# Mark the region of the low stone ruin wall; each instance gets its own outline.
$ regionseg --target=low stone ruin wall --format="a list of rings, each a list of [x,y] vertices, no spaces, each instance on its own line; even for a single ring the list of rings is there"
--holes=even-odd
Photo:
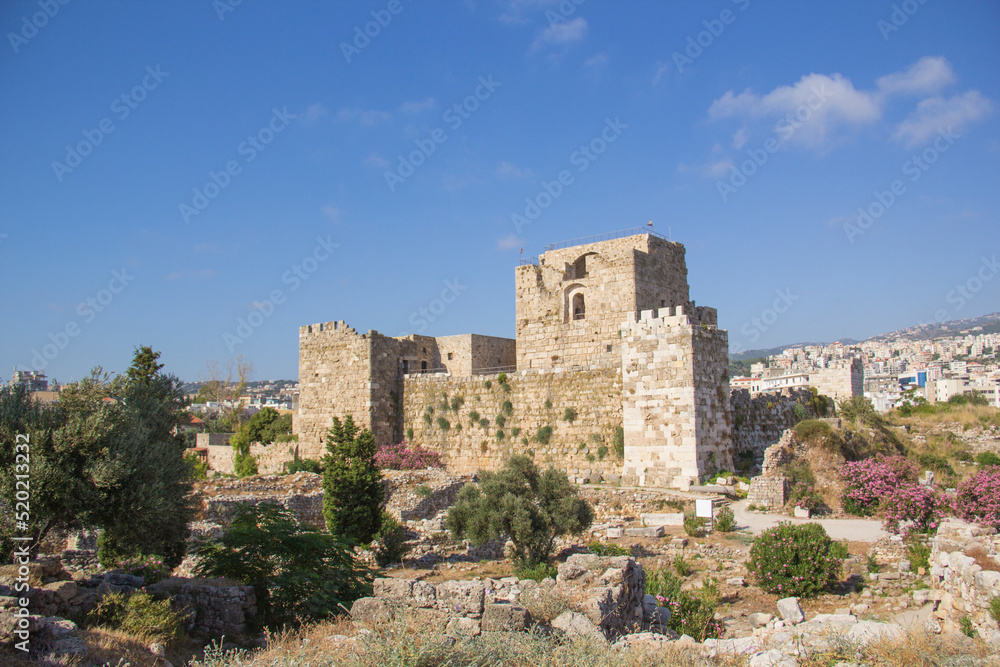
[[[194,617],[189,619],[188,632],[211,637],[239,635],[247,632],[249,622],[257,613],[255,590],[252,586],[235,585],[218,580],[195,580],[180,578],[171,578],[146,587],[147,592],[157,597],[169,597],[173,608],[177,610],[188,610]]]
[[[294,459],[298,448],[298,442],[285,442],[265,445],[258,443],[250,443],[250,454],[256,458],[259,474],[275,474],[283,472],[285,463]],[[229,444],[204,446],[207,452],[209,468],[216,471],[227,474],[235,474],[235,451]]]
[[[758,456],[762,456],[766,448],[778,442],[785,430],[794,426],[797,420],[793,412],[795,405],[807,406],[812,394],[806,390],[789,390],[779,393],[761,394],[751,399],[749,390],[738,389],[731,392],[730,402],[733,428],[733,450],[737,453],[749,451]]]
[[[994,563],[1000,565],[1000,537],[993,529],[951,518],[943,520],[932,543],[930,578],[934,589],[942,591],[937,611],[938,618],[954,620],[967,615],[982,634],[991,636],[1000,631],[1000,624],[988,613],[991,600],[1000,596],[1000,572],[982,568],[968,552],[976,550]]]
[[[228,526],[238,505],[245,503],[256,505],[263,502],[275,502],[292,511],[299,521],[318,528],[326,528],[322,512],[323,499],[322,478],[319,474],[302,472],[291,475],[265,475],[239,479],[215,479],[200,483],[197,488],[201,501],[200,520]]]
[[[586,617],[586,622],[609,639],[643,629],[646,614],[644,597],[645,574],[641,565],[631,557],[600,557],[588,554],[575,554],[559,566],[557,579],[538,582],[513,578],[445,582],[433,584],[418,580],[398,579],[376,579],[372,597],[357,601],[351,613],[361,622],[383,622],[404,609],[442,627],[473,634],[493,630],[524,630],[531,626],[530,608],[533,598],[549,595],[564,598],[573,614]],[[583,621],[575,620],[577,630]]]

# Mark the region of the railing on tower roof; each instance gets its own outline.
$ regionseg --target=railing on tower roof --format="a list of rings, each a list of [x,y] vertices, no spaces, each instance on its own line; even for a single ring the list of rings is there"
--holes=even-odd
[[[531,257],[523,257],[519,258],[518,266],[531,265],[538,266],[539,262],[539,256],[533,256]]]
[[[655,231],[649,226],[637,227],[591,236],[568,240],[563,242],[550,244],[545,248],[545,252],[575,246],[622,238],[635,235],[648,234],[666,240],[670,240],[665,236]]]

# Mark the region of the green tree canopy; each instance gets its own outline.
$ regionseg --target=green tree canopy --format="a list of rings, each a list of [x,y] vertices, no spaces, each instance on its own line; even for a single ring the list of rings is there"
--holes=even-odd
[[[541,473],[529,457],[515,454],[501,471],[493,472],[479,472],[479,485],[468,484],[460,491],[457,502],[448,513],[446,526],[456,538],[468,538],[476,546],[490,539],[510,539],[514,547],[514,559],[522,566],[531,567],[548,559],[557,536],[581,532],[590,526],[593,520],[593,512],[589,504],[578,496],[576,487],[570,483],[565,473],[551,468]]]
[[[330,533],[365,544],[370,543],[380,528],[384,495],[381,472],[374,460],[376,449],[374,437],[369,429],[360,430],[349,414],[342,423],[336,416],[326,436],[326,446],[328,453],[323,460],[324,516]]]

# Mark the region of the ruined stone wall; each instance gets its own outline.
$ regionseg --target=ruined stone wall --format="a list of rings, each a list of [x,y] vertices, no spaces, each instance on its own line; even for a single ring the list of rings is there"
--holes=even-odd
[[[320,528],[325,528],[325,521],[322,514],[323,494],[321,475],[301,471],[292,475],[265,475],[236,479],[213,479],[197,483],[195,488],[199,502],[197,520],[228,526],[237,507],[244,503],[255,505],[264,502],[275,502],[292,511],[299,521]]]
[[[1000,564],[1000,538],[992,528],[966,522],[950,517],[942,520],[936,535],[932,540],[930,579],[935,591],[941,591],[940,602],[935,615],[950,625],[963,616],[968,616],[977,630],[987,638],[1000,633],[1000,625],[989,613],[991,600],[1000,595],[1000,572],[984,569],[967,552],[979,551],[983,560],[988,559]]]
[[[519,266],[516,271],[516,325],[518,370],[611,362],[620,358],[620,325],[628,315],[642,309],[688,305],[688,288],[683,246],[648,234],[641,234],[624,238],[569,247],[544,253],[539,259],[539,265]],[[578,298],[582,299],[583,313],[576,312]]]
[[[736,389],[731,392],[730,400],[732,419],[732,436],[734,453],[751,452],[756,456],[763,456],[765,449],[779,441],[785,430],[793,427],[798,422],[793,412],[795,405],[800,404],[805,407],[811,398],[810,392],[806,390],[787,390],[777,393],[761,394],[752,398],[749,391],[745,389]]]
[[[228,446],[233,433],[198,433],[195,438],[196,442],[196,447],[223,446]]]
[[[684,487],[694,482],[708,470],[732,469],[732,454],[727,376],[728,370],[728,335],[711,324],[698,322],[699,309],[690,318],[680,307],[641,312],[639,319],[633,314],[622,326],[623,348],[623,411],[625,444],[624,481],[629,484]]]
[[[249,453],[257,459],[258,473],[263,474],[281,473],[284,469],[284,464],[294,459],[299,443],[293,442],[267,444],[251,443]],[[209,469],[227,474],[235,474],[235,450],[229,445],[214,445],[206,448],[208,456]]]
[[[614,431],[622,424],[621,378],[617,366],[591,368],[572,372],[550,371],[520,371],[507,373],[506,391],[497,374],[461,377],[441,375],[411,375],[404,379],[403,408],[406,437],[412,442],[440,453],[449,473],[460,474],[500,468],[509,456],[520,453],[532,454],[541,467],[553,466],[566,471],[571,479],[617,481],[622,463],[613,454]],[[537,442],[538,430],[546,426],[553,428],[548,444]],[[450,401],[458,397],[462,403],[457,412],[451,409]],[[489,420],[485,429],[477,421],[483,419]],[[447,421],[447,427],[438,424],[439,417]],[[450,403],[444,410],[445,395]],[[504,406],[509,400],[510,406],[506,412]],[[576,414],[566,415],[567,408]],[[503,425],[496,424],[499,415]]]

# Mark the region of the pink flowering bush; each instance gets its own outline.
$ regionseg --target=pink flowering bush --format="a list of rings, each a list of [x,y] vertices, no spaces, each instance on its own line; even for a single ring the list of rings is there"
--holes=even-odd
[[[151,556],[142,556],[124,559],[118,562],[116,569],[122,570],[127,574],[143,578],[146,585],[151,585],[170,577],[170,570],[159,556],[149,555]]]
[[[379,469],[406,470],[424,469],[430,467],[442,467],[440,454],[422,448],[418,445],[409,446],[407,441],[396,444],[383,446],[378,449],[375,455],[375,464]]]
[[[935,532],[941,518],[950,507],[944,497],[928,488],[914,483],[904,483],[893,490],[883,499],[881,507],[885,514],[885,528],[891,532],[907,534],[914,532],[925,533]]]
[[[816,523],[794,525],[788,522],[782,522],[777,526],[763,531],[754,541],[747,566],[760,588],[767,592],[787,597],[811,597],[823,593],[838,581],[845,550],[844,546],[831,540],[822,526]]]
[[[847,462],[841,469],[840,474],[845,483],[845,488],[841,497],[841,506],[846,513],[862,516],[870,516],[878,511],[881,501],[902,486],[910,486],[916,484],[919,472],[916,466],[900,455],[867,459],[855,462]]]
[[[956,510],[959,517],[967,521],[974,522],[1000,530],[1000,466],[990,466],[980,470],[960,484],[957,491]]]

